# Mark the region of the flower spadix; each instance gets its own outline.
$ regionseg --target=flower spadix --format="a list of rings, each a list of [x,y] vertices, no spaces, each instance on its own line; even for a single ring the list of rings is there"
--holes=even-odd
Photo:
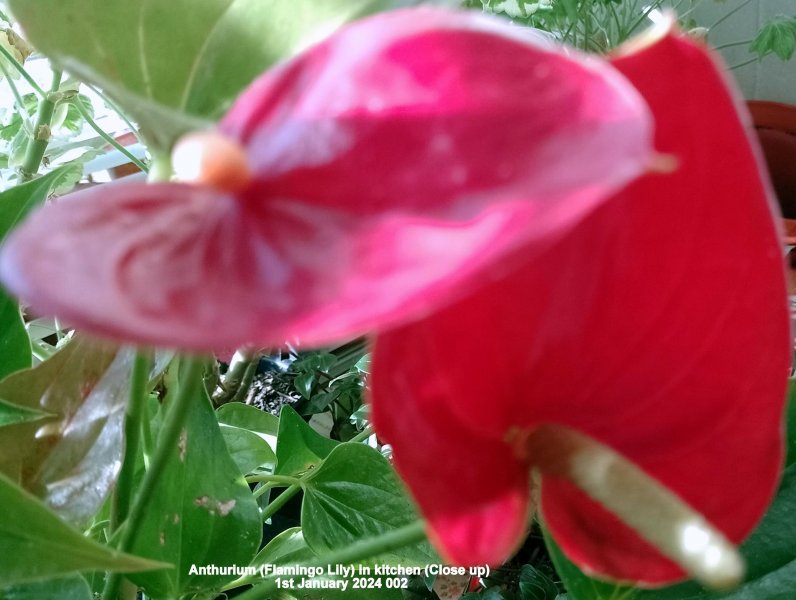
[[[75,193],[41,210],[10,238],[0,258],[3,283],[41,313],[55,313],[79,328],[135,342],[199,349],[283,343],[287,339],[316,344],[404,321],[448,301],[475,275],[522,242],[536,240],[540,249],[555,241],[624,184],[645,170],[651,154],[651,118],[642,99],[620,73],[603,61],[567,53],[540,36],[473,13],[416,9],[383,14],[354,24],[262,76],[245,91],[214,131],[194,134],[175,148],[175,163],[188,182],[166,184],[118,183]]]
[[[516,267],[466,298],[426,318],[378,336],[372,364],[372,409],[377,430],[392,447],[395,464],[428,520],[430,536],[443,556],[455,564],[502,563],[524,538],[531,514],[537,509],[562,550],[588,574],[656,586],[690,576],[719,589],[739,582],[744,568],[735,547],[756,525],[773,495],[782,459],[782,415],[789,362],[790,336],[780,240],[757,156],[720,70],[702,48],[670,32],[616,57],[612,62],[643,94],[656,119],[655,147],[675,168],[658,168],[630,185],[552,244],[530,243],[510,256]]]

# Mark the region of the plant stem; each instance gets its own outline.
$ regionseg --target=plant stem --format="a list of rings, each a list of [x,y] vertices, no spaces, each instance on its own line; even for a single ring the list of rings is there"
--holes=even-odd
[[[135,541],[141,520],[154,496],[154,491],[159,482],[167,464],[175,452],[179,452],[179,441],[184,428],[185,419],[191,403],[195,402],[202,384],[202,376],[204,369],[204,360],[197,358],[189,358],[186,363],[185,373],[176,397],[169,408],[159,435],[157,447],[149,469],[146,473],[138,489],[126,520],[122,526],[117,549],[121,552],[129,552]],[[117,573],[109,573],[102,595],[102,600],[117,600],[122,575]]]
[[[125,422],[125,449],[124,458],[115,491],[111,514],[111,534],[127,517],[133,495],[133,482],[137,460],[141,443],[142,426],[147,398],[146,389],[150,367],[150,358],[148,352],[138,351],[133,362],[130,391],[130,395]]]
[[[709,27],[709,30],[711,30],[723,22],[728,19],[748,5],[753,0],[747,0],[735,8],[726,13]]]
[[[751,44],[754,40],[750,38],[749,40],[739,41],[728,43],[723,44],[718,46],[714,46],[713,49],[718,51],[718,50],[745,45]]]
[[[51,137],[51,126],[56,100],[62,76],[62,71],[54,70],[49,93],[45,94],[40,101],[33,132],[33,137],[29,142],[23,164],[20,171],[22,181],[28,181],[36,175]]]
[[[288,486],[301,486],[301,480],[295,477],[269,474],[263,474],[261,475],[254,475],[246,477],[245,479],[247,483],[265,482],[282,483]]]
[[[30,123],[30,115],[24,104],[24,101],[5,64],[0,60],[0,67],[14,97],[16,105],[21,117],[23,127],[28,135],[32,137],[33,133]]]
[[[374,432],[373,426],[367,426],[359,433],[350,439],[348,443],[355,443],[363,441],[369,438]]]
[[[733,65],[728,68],[728,70],[734,70],[748,65],[758,61],[760,57],[756,57],[746,61]]]
[[[46,98],[47,94],[38,84],[22,65],[16,59],[11,52],[1,45],[0,46],[0,53],[23,77],[31,86],[34,90],[42,99]]]
[[[160,151],[150,148],[152,158],[148,178],[148,182],[166,182],[170,181],[173,171],[171,157],[169,153]]]
[[[91,85],[86,84],[88,88],[92,90],[98,96],[111,108],[112,108],[127,126],[140,143],[144,143],[141,135],[137,128],[118,105],[112,99],[99,89]]]
[[[308,567],[323,566],[331,564],[355,564],[367,559],[404,547],[422,542],[426,539],[424,522],[418,520],[408,525],[388,532],[377,537],[358,541],[346,547],[329,553],[300,565]],[[237,597],[240,600],[266,600],[273,597],[273,593],[277,589],[276,576],[267,578],[264,583],[257,585],[248,591]]]
[[[276,499],[269,503],[262,513],[262,520],[266,521],[272,517],[279,510],[293,497],[302,489],[300,485],[292,485],[284,490]]]
[[[73,103],[82,117],[96,133],[112,146],[124,155],[134,164],[145,173],[149,173],[149,167],[137,158],[109,134],[102,129],[93,119],[79,99],[74,99]]]

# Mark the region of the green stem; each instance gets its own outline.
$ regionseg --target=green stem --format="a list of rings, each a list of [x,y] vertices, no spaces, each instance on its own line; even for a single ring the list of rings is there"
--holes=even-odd
[[[292,485],[284,490],[278,497],[268,504],[262,513],[262,520],[266,521],[272,517],[279,510],[303,488],[299,485]]]
[[[722,23],[747,6],[753,0],[747,0],[741,4],[725,14],[710,26],[709,29],[711,30]]]
[[[158,444],[149,469],[146,473],[138,489],[126,520],[122,526],[117,549],[121,552],[129,552],[134,544],[141,520],[155,495],[154,491],[159,482],[168,462],[179,449],[179,442],[191,403],[196,402],[202,383],[202,376],[204,369],[204,361],[197,358],[187,359],[185,371],[178,393],[168,410],[158,438]],[[109,573],[102,595],[102,600],[117,600],[122,577],[119,573]]]
[[[411,545],[420,543],[426,539],[425,526],[423,522],[418,520],[408,525],[388,532],[377,537],[358,541],[348,546],[324,555],[312,561],[300,564],[300,566],[313,567],[335,564],[356,564],[373,557]],[[236,598],[239,600],[266,600],[273,597],[273,593],[277,590],[276,576],[266,578],[264,583],[257,585]]]
[[[131,153],[121,144],[101,128],[93,119],[79,99],[75,99],[73,103],[82,117],[96,133],[100,135],[105,141],[124,155],[134,164],[145,173],[149,173],[149,168]]]
[[[244,402],[257,372],[260,357],[258,352],[255,358],[248,363],[237,391],[234,396],[233,402]]]
[[[733,65],[728,68],[728,70],[734,70],[748,65],[758,61],[759,59],[760,58],[756,57],[746,61]]]
[[[150,147],[152,157],[148,179],[151,182],[167,182],[171,180],[173,169],[170,153],[166,152],[158,151]]]
[[[260,475],[254,475],[245,477],[247,483],[251,483],[264,482],[268,483],[272,482],[277,484],[282,483],[288,486],[301,486],[301,479],[294,477],[269,474],[262,474]]]
[[[713,47],[714,50],[722,50],[728,48],[734,47],[751,44],[755,40],[750,39],[748,40],[740,41],[728,43]]]
[[[144,418],[147,395],[146,389],[150,367],[150,358],[148,353],[139,350],[133,362],[130,394],[125,422],[125,449],[124,458],[114,494],[111,518],[111,534],[127,517],[133,495],[134,479],[137,460],[141,445],[142,423]]]
[[[363,441],[369,438],[374,432],[373,426],[367,426],[359,433],[350,439],[348,443],[355,443]]]
[[[11,52],[1,45],[0,46],[0,53],[22,76],[31,86],[34,90],[42,99],[46,98],[48,94],[44,91],[27,71],[22,64],[18,62]]]
[[[256,351],[238,351],[242,355],[239,360],[233,360],[228,370],[223,377],[222,382],[214,393],[212,398],[215,405],[218,406],[233,401],[243,401],[254,377],[260,358],[260,353]]]
[[[112,99],[99,89],[88,84],[87,87],[100,97],[122,120],[128,127],[133,134],[140,143],[144,143],[141,135],[138,129],[126,115],[122,109]]]
[[[22,181],[29,181],[36,175],[51,137],[51,124],[56,103],[56,99],[62,76],[62,71],[54,69],[50,92],[40,100],[33,132],[33,137],[29,142],[23,164],[20,171]]]
[[[151,427],[151,416],[149,412],[149,397],[147,393],[142,408],[142,417],[141,421],[142,431],[142,450],[145,470],[150,469],[150,461],[154,446]]]

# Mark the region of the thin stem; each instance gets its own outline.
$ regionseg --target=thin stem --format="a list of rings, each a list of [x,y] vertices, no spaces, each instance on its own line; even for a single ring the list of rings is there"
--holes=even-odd
[[[183,431],[186,417],[190,412],[190,405],[196,401],[202,384],[202,376],[204,369],[204,361],[197,358],[187,359],[184,376],[181,381],[179,390],[167,413],[158,438],[158,444],[149,469],[146,473],[138,489],[130,509],[128,517],[122,526],[117,549],[121,552],[129,552],[134,544],[141,520],[154,496],[154,491],[159,482],[168,462],[179,449],[179,441]],[[119,573],[109,573],[102,595],[102,600],[117,600],[122,577]]]
[[[282,486],[277,483],[267,483],[260,486],[254,490],[253,495],[255,499],[263,495],[270,490]]]
[[[259,482],[280,484],[284,484],[287,486],[301,486],[301,480],[295,477],[269,474],[262,474],[256,475],[247,476],[245,479],[247,483],[255,483]]]
[[[142,413],[141,424],[142,436],[141,441],[144,465],[145,470],[149,469],[154,446],[151,427],[151,416],[149,410],[149,396],[147,394],[142,407]]]
[[[725,14],[712,24],[709,28],[711,30],[723,22],[728,19],[741,10],[749,4],[750,4],[752,0],[747,0],[734,9]]]
[[[98,96],[111,108],[112,108],[127,126],[139,142],[144,143],[140,133],[137,128],[118,105],[112,99],[99,89],[91,85],[86,84],[88,88],[92,90]]]
[[[49,93],[43,96],[40,100],[33,132],[33,137],[29,142],[23,164],[20,170],[22,181],[28,181],[34,177],[38,171],[51,137],[51,125],[56,102],[56,95],[59,89],[62,76],[62,71],[54,69]],[[0,49],[4,50],[0,44]]]
[[[377,537],[358,541],[348,546],[321,556],[314,560],[298,565],[308,567],[325,566],[331,564],[356,564],[373,557],[408,546],[420,543],[426,539],[425,526],[423,522],[418,520],[408,525],[388,532]],[[239,596],[237,600],[265,600],[273,597],[273,593],[277,590],[276,576],[273,576]]]
[[[22,97],[7,68],[4,63],[0,60],[0,66],[15,100],[15,103],[20,113],[23,126],[26,132],[30,136],[34,135],[30,123],[30,115],[25,105]]]
[[[121,144],[110,135],[98,126],[78,98],[72,102],[82,117],[96,133],[100,135],[104,140],[124,155],[134,164],[145,173],[149,173],[149,168],[131,153]]]
[[[355,443],[363,441],[368,439],[374,432],[373,426],[366,426],[362,431],[350,439],[348,443]]]
[[[722,50],[728,48],[734,47],[751,44],[755,40],[750,39],[748,40],[740,41],[728,43],[713,47],[714,50]]]
[[[154,148],[150,148],[152,158],[148,178],[148,182],[167,182],[171,180],[173,169],[170,153],[166,152],[158,151]]]
[[[760,58],[756,57],[746,61],[733,65],[728,68],[728,70],[734,70],[748,65],[758,61],[759,59]]]
[[[147,394],[146,389],[150,365],[150,357],[148,353],[139,350],[136,355],[133,364],[129,398],[125,423],[125,453],[114,495],[111,514],[111,534],[127,517],[133,493],[135,469],[141,444],[142,424],[146,410]]]
[[[0,53],[23,77],[31,86],[34,90],[42,99],[46,98],[47,94],[38,84],[27,71],[22,64],[18,62],[11,52],[0,44]]]
[[[246,391],[251,384],[251,380],[256,373],[256,369],[259,363],[260,353],[255,351],[247,350],[239,350],[233,357],[228,370],[223,377],[222,382],[214,393],[212,399],[216,406],[227,403],[231,401],[237,401],[239,397],[239,391],[244,385],[248,376],[250,381],[245,385]],[[253,372],[249,373],[253,364],[254,367]],[[242,396],[245,397],[245,391]]]
[[[254,359],[250,361],[245,370],[244,374],[237,391],[234,396],[233,402],[244,402],[248,393],[257,371],[259,363],[259,352]]]
[[[300,485],[292,485],[284,490],[278,497],[268,504],[262,513],[262,520],[266,521],[272,517],[277,512],[302,489]]]

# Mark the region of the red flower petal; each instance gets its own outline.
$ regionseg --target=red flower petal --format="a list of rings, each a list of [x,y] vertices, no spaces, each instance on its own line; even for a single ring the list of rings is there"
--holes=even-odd
[[[677,158],[679,168],[669,175],[650,175],[633,184],[540,257],[536,248],[520,271],[424,321],[381,336],[376,346],[372,378],[374,409],[385,415],[399,413],[402,404],[415,405],[427,382],[443,377],[446,387],[436,386],[433,413],[413,412],[416,420],[461,423],[469,442],[457,445],[456,455],[478,456],[516,427],[529,430],[541,423],[556,423],[577,429],[620,451],[683,498],[735,542],[748,534],[764,511],[775,489],[782,456],[781,419],[789,360],[789,329],[781,247],[757,159],[720,73],[703,50],[673,35],[614,63],[643,93],[657,119],[656,148]],[[568,556],[590,573],[659,585],[683,577],[681,570],[565,481],[544,478],[541,509],[555,537]],[[400,466],[403,454],[415,451],[415,420],[403,427],[392,427],[385,435]],[[426,479],[403,472],[418,498]],[[440,469],[428,475],[451,483],[456,476]],[[742,495],[734,493],[740,480],[746,482]],[[411,381],[415,390],[398,386],[403,381]]]
[[[354,25],[255,82],[223,120],[221,130],[245,144],[255,182],[236,199],[196,187],[123,185],[78,193],[63,207],[46,208],[10,240],[4,261],[4,281],[38,310],[60,314],[79,326],[132,341],[204,349],[242,344],[279,345],[289,338],[317,344],[399,322],[445,302],[474,274],[526,239],[558,238],[613,191],[644,170],[650,155],[650,120],[645,105],[630,85],[606,63],[568,55],[497,21],[469,13],[417,10],[387,13]]]

